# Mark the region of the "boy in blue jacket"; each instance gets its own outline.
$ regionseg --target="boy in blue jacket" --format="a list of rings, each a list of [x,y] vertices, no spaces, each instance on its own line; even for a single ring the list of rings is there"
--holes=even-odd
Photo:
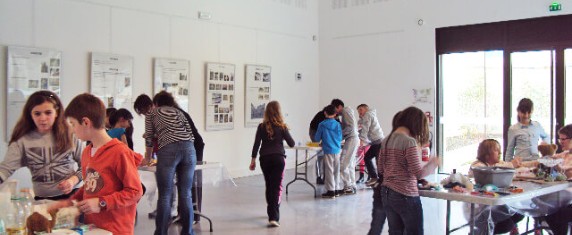
[[[337,115],[335,107],[332,105],[328,105],[323,109],[326,119],[319,124],[315,137],[315,141],[321,141],[321,144],[324,155],[324,167],[325,185],[326,193],[322,194],[322,198],[329,198],[333,199],[337,196],[341,195],[342,191],[340,184],[339,174],[340,172],[340,160],[342,133],[341,124],[334,119]]]

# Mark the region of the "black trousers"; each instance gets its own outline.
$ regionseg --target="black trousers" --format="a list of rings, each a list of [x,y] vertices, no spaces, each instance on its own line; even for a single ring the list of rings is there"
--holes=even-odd
[[[264,176],[266,188],[265,194],[266,198],[267,206],[267,213],[270,220],[279,221],[280,216],[279,212],[279,208],[281,200],[282,188],[282,183],[284,174],[285,164],[285,156],[280,154],[272,154],[270,155],[264,155],[260,157],[260,166],[262,170]]]
[[[369,178],[378,178],[377,171],[375,165],[377,161],[377,157],[379,154],[381,143],[377,144],[371,145],[367,152],[366,151],[364,159],[368,174]],[[375,163],[371,160],[376,159]]]
[[[568,232],[572,232],[572,231],[568,231],[568,223],[572,222],[572,204],[567,205],[561,208],[556,212],[547,216],[546,215],[546,220],[551,230],[553,231],[554,235],[562,235],[571,234]]]

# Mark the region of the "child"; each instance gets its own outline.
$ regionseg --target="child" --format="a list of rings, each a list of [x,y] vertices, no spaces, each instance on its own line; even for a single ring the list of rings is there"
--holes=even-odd
[[[126,109],[122,108],[112,113],[108,120],[111,128],[107,132],[110,137],[116,138],[122,142],[129,146],[127,136],[126,130],[131,126],[131,122],[133,118],[132,114]]]
[[[251,163],[249,169],[253,171],[256,165],[256,156],[260,147],[260,162],[266,185],[266,192],[267,212],[269,219],[269,227],[279,227],[279,208],[280,204],[281,188],[285,166],[285,159],[286,157],[283,143],[284,139],[290,147],[294,147],[295,143],[290,134],[281,114],[280,106],[277,101],[270,101],[266,107],[264,114],[263,122],[258,126],[251,157]]]
[[[484,233],[491,224],[491,220],[494,224],[494,234],[508,233],[513,234],[519,234],[518,231],[517,223],[525,217],[521,214],[516,212],[505,205],[493,206],[478,206],[474,209],[478,211],[475,223],[476,223],[478,233]],[[481,142],[478,147],[477,159],[478,160],[471,164],[471,168],[476,167],[494,166],[512,168],[518,167],[520,165],[520,161],[516,158],[511,161],[513,162],[505,162],[500,159],[500,145],[498,141],[493,139],[486,139]],[[469,170],[469,177],[473,176],[472,170]]]
[[[533,103],[529,98],[524,98],[520,100],[517,108],[518,116],[517,115],[518,122],[509,128],[508,133],[508,141],[506,151],[505,161],[511,161],[514,156],[518,156],[524,161],[529,161],[538,159],[539,155],[537,147],[540,139],[542,139],[542,143],[549,143],[549,137],[539,122],[530,120],[533,110]]]
[[[41,90],[33,93],[27,100],[21,116],[12,133],[4,160],[0,164],[0,185],[17,170],[22,167],[28,167],[31,173],[36,200],[44,199],[55,200],[69,198],[77,190],[82,179],[81,169],[77,169],[80,163],[83,145],[79,139],[73,137],[63,114],[63,106],[56,94],[50,91]]]
[[[340,175],[343,186],[343,190],[344,194],[355,194],[357,190],[355,180],[355,155],[356,155],[359,143],[357,121],[355,113],[350,107],[344,107],[342,113],[342,120],[344,145],[342,150],[341,157]]]
[[[432,174],[438,165],[438,158],[432,158],[423,167],[421,163],[421,147],[429,141],[429,134],[428,121],[423,111],[415,107],[410,107],[405,109],[394,119],[392,132],[382,141],[378,164],[378,174],[384,178],[380,189],[383,209],[387,215],[390,234],[401,234],[406,231],[409,234],[423,234],[423,211],[417,185],[418,180],[430,174]]]
[[[324,198],[330,198],[332,199],[342,194],[343,190],[340,188],[338,189],[340,183],[339,179],[340,167],[340,159],[342,135],[341,124],[333,118],[337,116],[336,109],[333,105],[328,105],[323,109],[326,119],[319,124],[315,137],[315,141],[322,141],[321,145],[324,155],[324,168],[325,184],[324,184],[326,192],[321,196]]]
[[[92,143],[83,151],[81,163],[81,167],[85,185],[68,200],[56,202],[49,209],[53,209],[73,205],[72,201],[78,201],[76,205],[85,216],[85,224],[94,224],[98,227],[110,231],[115,235],[124,234],[133,234],[136,214],[137,201],[142,197],[142,187],[137,168],[142,159],[141,155],[134,152],[118,140],[112,138],[106,133],[104,124],[105,114],[105,107],[101,100],[91,94],[85,93],[75,97],[66,108],[65,113],[76,135],[83,140],[88,140]]]

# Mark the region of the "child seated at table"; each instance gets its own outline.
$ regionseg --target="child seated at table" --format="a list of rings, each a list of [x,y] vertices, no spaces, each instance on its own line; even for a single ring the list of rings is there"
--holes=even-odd
[[[476,234],[489,234],[488,231],[493,229],[495,234],[505,233],[510,232],[510,234],[519,234],[516,224],[524,218],[524,216],[507,206],[504,205],[500,206],[477,206],[475,213]],[[519,158],[515,158],[510,162],[505,162],[500,159],[500,146],[499,142],[493,139],[486,139],[480,143],[478,147],[477,160],[471,164],[471,168],[474,167],[495,166],[513,168],[519,167],[522,163]],[[472,170],[469,170],[469,177],[473,176]]]

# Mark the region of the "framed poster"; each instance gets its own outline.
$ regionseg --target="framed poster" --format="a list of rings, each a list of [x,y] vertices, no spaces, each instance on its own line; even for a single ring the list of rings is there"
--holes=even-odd
[[[132,95],[133,62],[133,58],[129,56],[117,55],[101,53],[92,53],[91,62],[91,87],[90,89],[92,94],[102,99],[107,108],[124,108],[131,109]]]
[[[205,98],[206,105],[206,131],[228,130],[234,128],[234,121],[235,77],[235,65],[231,64],[211,63],[206,63],[206,100]]]
[[[162,90],[169,92],[173,95],[176,101],[182,109],[188,112],[189,100],[189,92],[190,86],[189,80],[190,68],[190,64],[188,60],[161,58],[154,58],[154,94],[156,94]]]
[[[13,129],[21,114],[28,97],[33,93],[40,90],[51,90],[59,96],[60,90],[61,59],[62,55],[61,51],[51,49],[13,46],[9,46],[7,54],[7,90],[6,135],[7,141],[10,137]]]
[[[245,65],[245,72],[246,85],[245,92],[245,127],[256,127],[262,122],[266,104],[270,101],[271,93],[271,67],[262,65]]]

